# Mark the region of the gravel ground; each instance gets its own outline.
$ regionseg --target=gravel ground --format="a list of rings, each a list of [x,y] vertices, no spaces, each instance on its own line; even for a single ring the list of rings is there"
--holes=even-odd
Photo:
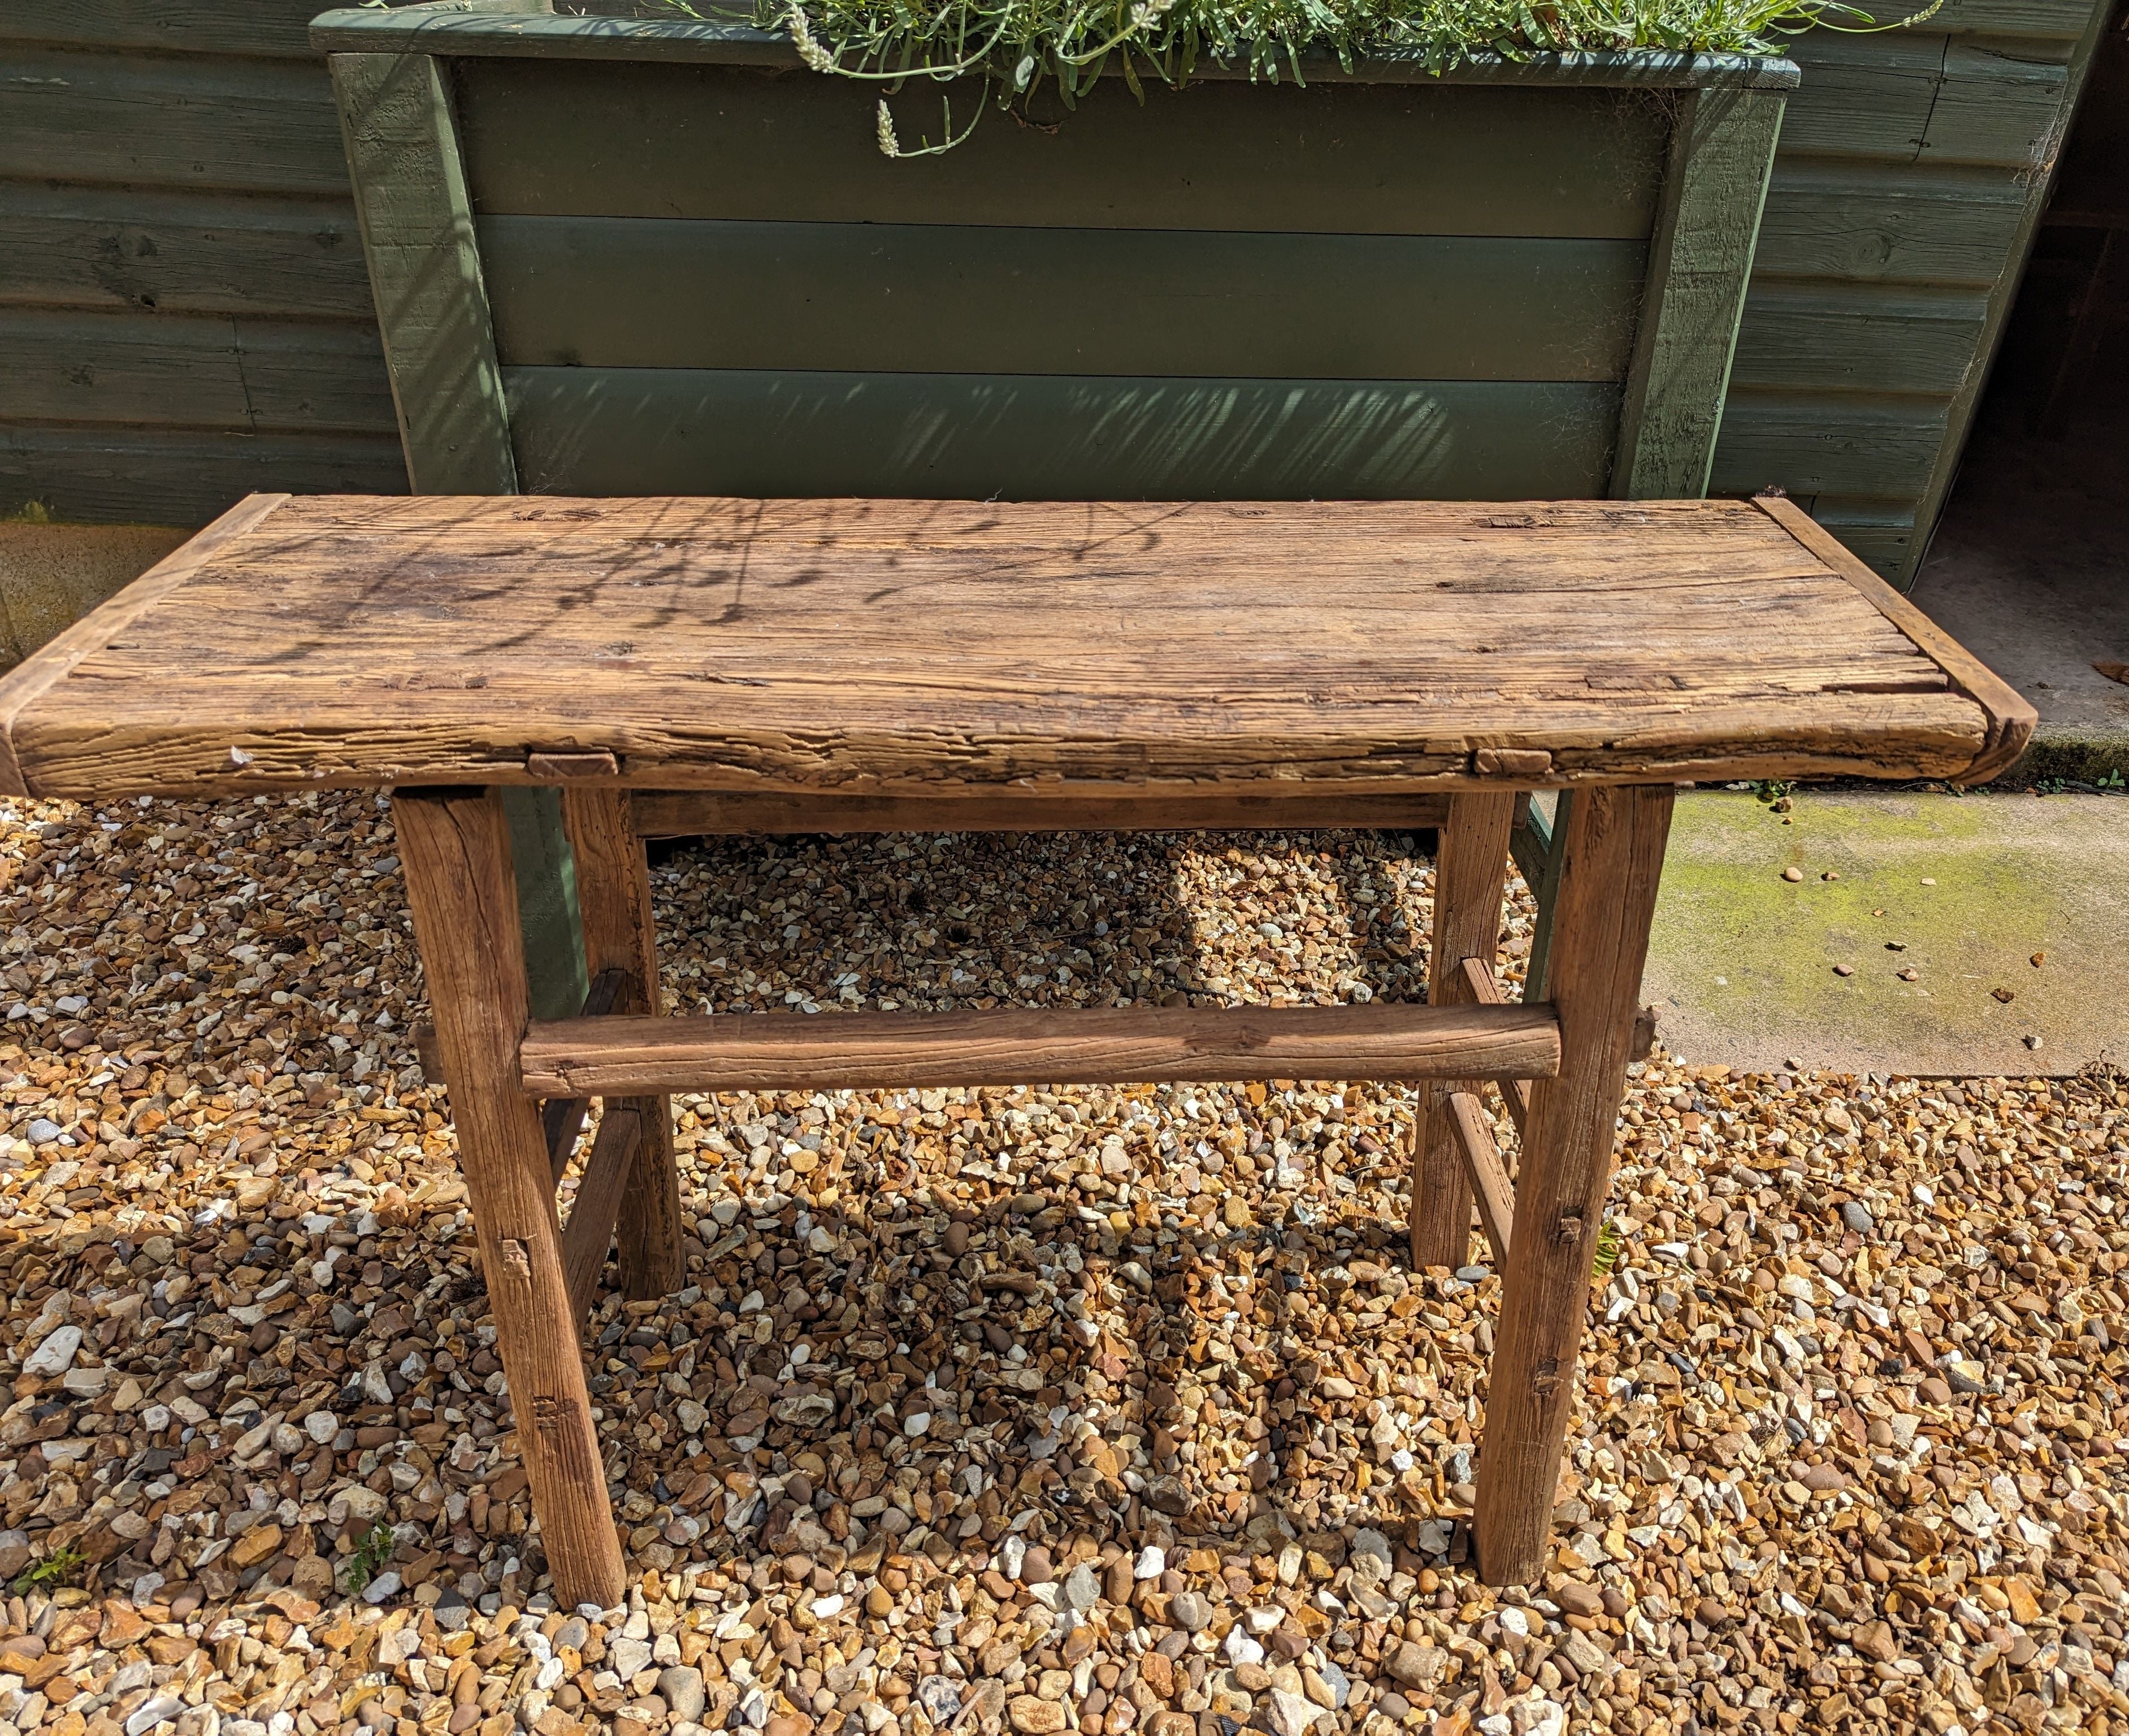
[[[1367,1731],[2121,1729],[2129,1724],[2122,1326],[2129,1093],[2115,1082],[1711,1074],[1658,1053],[1635,1072],[1549,1578],[1525,1594],[1476,1583],[1465,1530],[1498,1282],[1484,1268],[1412,1273],[1403,1253],[1407,1092],[1327,1084],[690,1098],[679,1120],[691,1287],[661,1305],[599,1305],[592,1379],[632,1577],[626,1609],[556,1610],[546,1589],[450,1137],[407,1039],[422,1008],[386,806],[368,796],[224,804],[0,806],[0,1270],[12,1392],[0,1430],[0,1736],[312,1736],[319,1730],[836,1733]],[[1413,996],[1423,984],[1430,874],[1410,838],[1327,835],[721,843],[664,857],[655,873],[677,1004],[694,1007]],[[1508,974],[1528,944],[1526,906],[1509,920]]]

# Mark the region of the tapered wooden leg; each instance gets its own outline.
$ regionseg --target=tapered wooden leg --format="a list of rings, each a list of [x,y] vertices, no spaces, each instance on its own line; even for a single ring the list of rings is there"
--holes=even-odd
[[[1428,1001],[1436,1006],[1467,1001],[1472,997],[1461,961],[1469,957],[1482,959],[1490,973],[1496,958],[1515,802],[1511,792],[1453,795],[1442,829],[1435,873],[1433,933],[1428,974]],[[1472,1082],[1446,1081],[1425,1084],[1419,1093],[1414,1125],[1410,1243],[1414,1265],[1462,1267],[1468,1258],[1474,1201],[1457,1149],[1446,1100],[1451,1091],[1479,1089]]]
[[[1516,1190],[1515,1228],[1492,1367],[1478,1484],[1475,1528],[1482,1577],[1493,1585],[1531,1583],[1546,1569],[1560,1461],[1574,1399],[1574,1379],[1635,1027],[1636,1004],[1674,797],[1670,786],[1580,792],[1568,820],[1553,939],[1549,996],[1562,1025],[1563,1053],[1559,1076],[1534,1083]]]
[[[525,1466],[560,1602],[613,1607],[622,1600],[624,1572],[564,1275],[545,1139],[536,1105],[521,1088],[517,1052],[528,1022],[528,992],[505,813],[493,792],[459,790],[400,790],[393,802],[398,841],[441,1054],[448,1073],[450,1102]]]
[[[645,847],[635,831],[628,792],[573,787],[563,791],[563,816],[575,863],[588,968],[593,979],[609,968],[625,972],[631,987],[616,1012],[658,1014],[660,1006],[656,939]],[[607,1110],[633,1110],[641,1118],[641,1134],[616,1225],[622,1289],[631,1300],[647,1300],[673,1293],[685,1283],[670,1098],[662,1096],[612,1101]]]

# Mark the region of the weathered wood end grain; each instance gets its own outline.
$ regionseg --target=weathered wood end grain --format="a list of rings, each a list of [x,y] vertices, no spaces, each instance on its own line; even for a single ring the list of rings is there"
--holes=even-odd
[[[1762,495],[1754,503],[1848,581],[1912,642],[1944,670],[1950,683],[1982,707],[1991,720],[1988,738],[1974,763],[1953,781],[1965,784],[1984,783],[2008,768],[2023,753],[2038,722],[2036,708],[1925,614],[1909,597],[1890,585],[1790,499]]]
[[[1384,1080],[1458,1077],[1544,1077],[1557,1064],[1559,1029],[1546,1006],[1451,1007],[1377,1003],[1316,1007],[999,1009],[965,1012],[721,1015],[534,1022],[520,1048],[522,1083],[528,1094],[640,1096],[667,1090],[822,1089],[1060,1083],[1244,1081],[1278,1077]]]

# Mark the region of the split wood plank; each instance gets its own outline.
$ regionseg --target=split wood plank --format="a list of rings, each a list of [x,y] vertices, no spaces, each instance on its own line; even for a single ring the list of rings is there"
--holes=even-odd
[[[1120,504],[318,497],[277,506],[71,642],[63,671],[32,658],[0,690],[17,787],[74,797],[409,782],[541,783],[534,755],[612,755],[619,784],[653,788],[860,796],[1297,796],[1310,786],[1343,796],[1819,773],[1982,779],[2016,756],[2033,714],[1888,592],[1864,587],[1800,526],[1742,502]]]
[[[588,1314],[615,1235],[626,1191],[637,1163],[644,1123],[633,1107],[614,1107],[604,1112],[584,1167],[569,1217],[561,1233],[562,1260],[572,1317],[581,1324]]]
[[[560,1600],[612,1607],[621,1600],[625,1577],[562,1260],[559,1222],[537,1106],[517,1089],[517,1049],[529,1006],[505,819],[495,795],[486,791],[399,791],[393,812],[416,931],[435,1014],[438,1041],[454,1082],[450,1106],[484,1273],[516,1413],[521,1449]]]
[[[534,1022],[519,1051],[522,1089],[534,1096],[644,1094],[669,1090],[829,1089],[1033,1083],[1221,1082],[1276,1077],[1386,1080],[1546,1076],[1558,1062],[1558,1029],[1546,1006],[1439,1006],[1380,1003],[1316,1007],[1026,1009],[926,1013],[743,1014]]]

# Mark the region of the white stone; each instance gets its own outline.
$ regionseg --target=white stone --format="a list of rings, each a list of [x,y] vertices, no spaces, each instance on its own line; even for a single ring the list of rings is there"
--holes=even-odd
[[[1165,1551],[1160,1546],[1148,1545],[1141,1552],[1134,1567],[1134,1579],[1139,1581],[1156,1580],[1165,1572],[1166,1567]]]
[[[78,1325],[68,1324],[57,1326],[25,1360],[22,1366],[26,1374],[49,1377],[62,1376],[71,1367],[83,1339],[83,1329]]]
[[[1307,1736],[1323,1713],[1303,1696],[1274,1687],[1268,1694],[1264,1703],[1267,1723],[1274,1736]]]
[[[1260,1663],[1265,1657],[1265,1648],[1247,1633],[1243,1624],[1238,1624],[1228,1631],[1224,1647],[1224,1652],[1231,1664],[1236,1666]]]
[[[341,1426],[338,1418],[330,1411],[321,1410],[310,1412],[303,1420],[303,1426],[312,1441],[321,1445],[329,1444],[337,1434]]]

